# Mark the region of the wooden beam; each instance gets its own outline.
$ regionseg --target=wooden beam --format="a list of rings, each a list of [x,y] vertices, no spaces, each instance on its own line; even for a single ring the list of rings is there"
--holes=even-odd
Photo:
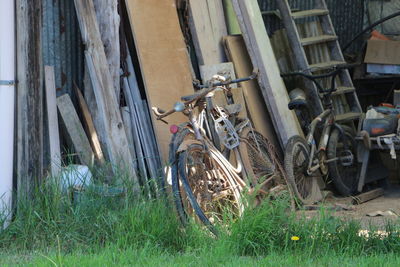
[[[179,23],[175,0],[125,0],[139,61],[144,82],[148,101],[150,107],[159,107],[163,109],[170,109],[184,95],[188,95],[193,93],[192,78],[187,50]],[[169,144],[171,140],[171,134],[169,131],[169,126],[160,121],[155,120],[153,115],[153,122],[160,152],[165,163],[168,159]],[[170,124],[180,124],[188,120],[181,112],[168,117],[167,120]]]
[[[60,173],[61,169],[61,161],[60,140],[58,118],[57,105],[54,66],[45,66],[45,83],[47,115],[48,129],[49,134],[50,158],[51,173],[52,177],[56,177]]]
[[[112,78],[108,66],[103,44],[101,38],[95,11],[92,0],[75,0],[75,6],[80,27],[83,41],[86,45],[85,58],[94,91],[98,109],[105,130],[107,150],[111,162],[114,168],[121,168],[128,171],[130,177],[135,185],[135,190],[139,189],[138,177],[132,163],[133,159],[129,149],[128,143],[117,100],[114,90],[110,90],[113,86]]]
[[[89,139],[89,141],[93,150],[94,154],[96,158],[100,163],[104,163],[105,161],[103,153],[101,146],[96,129],[95,128],[92,117],[87,104],[81,91],[77,86],[78,85],[74,84],[75,91],[78,99],[78,103],[81,111],[83,122],[84,127]]]
[[[82,164],[89,166],[89,167],[93,165],[94,161],[94,154],[92,150],[88,139],[74,107],[70,97],[67,93],[57,98],[57,106],[71,142]]]
[[[41,44],[42,38],[42,20],[42,5],[41,1],[21,0],[16,0],[17,43],[17,78],[18,82],[17,87],[17,115],[16,168],[18,200],[29,199],[31,195],[33,186],[35,179],[42,179],[43,175],[43,110],[42,57],[42,48]]]
[[[284,83],[280,75],[279,69],[264,23],[257,0],[251,0],[245,1],[237,0],[233,0],[234,7],[244,39],[252,61],[253,65],[260,70],[259,83],[263,96],[271,115],[276,130],[280,139],[280,143],[285,146],[289,138],[295,135],[301,135],[301,130],[296,115],[288,109],[289,97]]]

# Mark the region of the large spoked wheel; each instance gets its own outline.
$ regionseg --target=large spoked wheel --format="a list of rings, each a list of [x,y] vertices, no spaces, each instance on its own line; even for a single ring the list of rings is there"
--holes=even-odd
[[[328,165],[329,173],[332,180],[337,190],[341,195],[345,196],[349,196],[356,192],[358,184],[359,179],[358,170],[358,164],[356,158],[357,153],[356,148],[356,142],[354,138],[354,134],[350,130],[345,129],[345,136],[341,135],[338,129],[334,129],[331,134],[328,145],[328,151],[327,155],[329,160],[333,160]],[[347,150],[345,149],[344,142],[346,142],[348,147]]]
[[[223,222],[224,215],[239,216],[241,207],[239,187],[225,170],[224,166],[219,163],[210,152],[205,149],[203,145],[193,143],[187,145],[183,151],[179,152],[178,171],[179,180],[175,179],[173,187],[177,210],[181,218],[186,224],[191,216],[196,221],[204,224],[209,227],[212,232],[216,233],[215,229],[213,225],[218,222]]]
[[[268,190],[276,186],[286,184],[282,167],[277,157],[274,148],[262,134],[247,127],[241,133],[241,140],[239,150],[245,171],[244,172],[247,177],[243,177],[254,186],[262,185],[262,189]]]
[[[315,177],[307,174],[308,165],[310,160],[310,153],[309,146],[303,138],[299,136],[294,136],[289,139],[285,152],[285,162],[284,164],[287,176],[288,183],[292,190],[296,198],[303,204],[312,204],[315,200],[313,187],[315,182]]]

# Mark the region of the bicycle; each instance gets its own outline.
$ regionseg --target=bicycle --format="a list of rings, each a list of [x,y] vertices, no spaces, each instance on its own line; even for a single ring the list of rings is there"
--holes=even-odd
[[[215,233],[214,224],[222,221],[227,211],[230,216],[239,216],[243,213],[244,205],[241,194],[246,191],[254,195],[275,195],[284,190],[282,184],[286,184],[284,170],[277,157],[272,145],[259,133],[253,129],[249,120],[237,118],[242,107],[232,102],[230,84],[245,82],[258,77],[255,71],[250,77],[234,80],[227,79],[222,76],[216,75],[214,80],[205,86],[196,85],[202,89],[192,95],[181,97],[182,102],[177,102],[172,110],[166,111],[153,107],[153,111],[157,119],[165,122],[164,118],[176,112],[181,112],[189,118],[188,122],[180,126],[172,125],[170,129],[173,135],[170,146],[169,159],[171,167],[172,191],[176,208],[181,221],[185,226],[191,216],[207,226]],[[213,92],[219,88],[226,92],[228,105],[224,108],[218,106],[214,106],[212,100]]]
[[[359,178],[358,174],[359,170],[358,161],[356,160],[357,150],[357,144],[354,137],[356,134],[351,126],[341,125],[335,122],[335,117],[333,103],[331,96],[336,90],[335,79],[343,70],[357,66],[354,64],[346,64],[333,67],[328,73],[316,75],[310,75],[303,72],[297,72],[282,74],[281,77],[300,76],[304,77],[315,83],[319,91],[324,109],[324,111],[309,123],[307,135],[305,139],[299,136],[294,136],[289,139],[285,151],[285,159],[284,163],[289,185],[290,185],[297,199],[303,204],[313,204],[316,200],[316,192],[315,187],[318,186],[317,181],[318,177],[329,175],[340,194],[348,196],[356,192]],[[305,99],[299,98],[292,100],[289,104],[289,109],[294,110],[301,110],[308,109]],[[331,77],[331,87],[325,90],[317,80]],[[316,132],[319,125],[323,125],[321,131],[318,145],[315,140]]]

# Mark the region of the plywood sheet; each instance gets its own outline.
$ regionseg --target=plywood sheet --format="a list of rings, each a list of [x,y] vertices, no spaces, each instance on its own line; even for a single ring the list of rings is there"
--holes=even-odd
[[[159,107],[163,109],[171,109],[176,102],[184,95],[188,95],[193,93],[192,79],[186,47],[180,27],[176,7],[175,0],[125,0],[138,56],[141,67],[142,74],[150,107]],[[169,126],[160,121],[155,120],[155,116],[152,116],[156,135],[164,163],[168,158],[168,148],[171,137],[169,130]],[[179,124],[188,120],[183,114],[179,113],[166,118],[170,124]]]
[[[250,117],[255,128],[258,131],[272,142],[277,149],[280,149],[280,147],[269,113],[262,95],[261,90],[256,80],[243,83],[239,86],[242,88],[246,103],[249,117]],[[245,77],[251,75],[253,70],[253,66],[242,36],[240,35],[236,35],[234,36],[227,36],[224,40],[228,58],[233,62],[236,73],[238,77]]]

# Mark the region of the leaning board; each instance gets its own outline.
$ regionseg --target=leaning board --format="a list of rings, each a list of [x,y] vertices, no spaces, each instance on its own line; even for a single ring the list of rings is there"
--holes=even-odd
[[[279,69],[265,26],[257,0],[249,0],[245,1],[239,0],[233,0],[233,4],[250,57],[254,66],[258,68],[260,72],[259,79],[259,83],[263,96],[271,115],[273,123],[280,139],[282,146],[286,146],[289,138],[295,135],[300,135],[301,131],[300,126],[294,112],[290,111],[288,108],[289,97],[284,83],[280,75]]]
[[[243,90],[243,92],[250,117],[256,130],[260,132],[264,136],[280,151],[280,145],[273,126],[271,118],[266,105],[260,88],[256,80],[247,82],[243,83],[240,85]],[[240,35],[233,36],[228,36],[224,38],[224,42],[228,58],[233,62],[236,73],[238,77],[245,77],[251,75],[253,68],[252,63],[242,36]]]
[[[179,101],[181,96],[193,94],[192,78],[190,70],[189,60],[182,33],[180,28],[175,0],[125,0],[137,52],[139,59],[142,74],[150,107],[158,107],[165,110],[171,109],[176,102]],[[162,158],[164,162],[168,159],[168,148],[171,137],[169,130],[169,126],[160,121],[155,120],[155,116],[152,116],[156,135]],[[186,117],[181,114],[175,114],[165,119],[171,124],[179,124],[187,121]]]

